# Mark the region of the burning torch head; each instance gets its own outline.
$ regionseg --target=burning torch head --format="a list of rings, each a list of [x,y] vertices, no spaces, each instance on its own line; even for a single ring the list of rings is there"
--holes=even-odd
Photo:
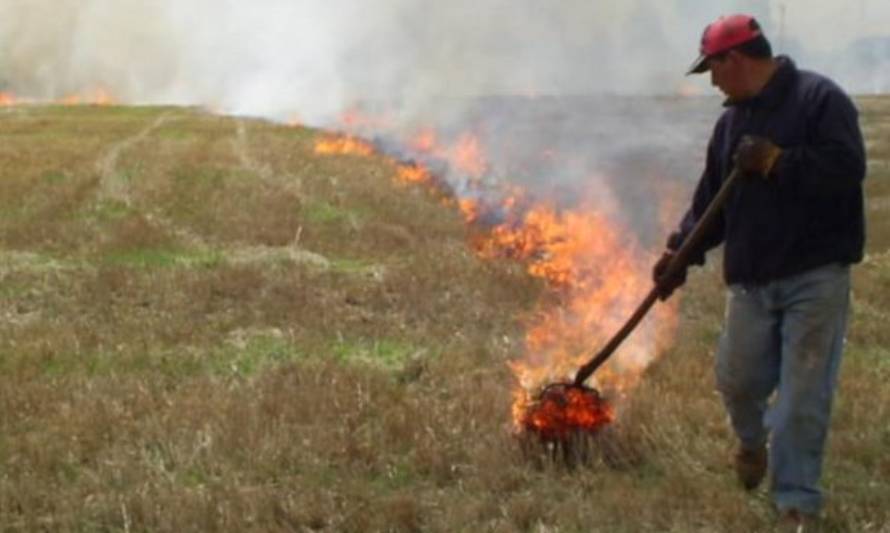
[[[543,441],[556,442],[564,442],[578,434],[594,434],[614,420],[614,412],[612,406],[602,398],[597,390],[586,386],[570,383],[556,383],[548,386],[542,391],[536,402],[527,409],[522,420],[523,430],[538,435]]]

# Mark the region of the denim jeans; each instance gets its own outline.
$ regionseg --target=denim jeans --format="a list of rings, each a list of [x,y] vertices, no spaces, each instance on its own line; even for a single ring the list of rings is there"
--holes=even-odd
[[[832,264],[763,285],[733,285],[729,286],[725,322],[716,358],[716,382],[730,416],[730,420],[743,448],[755,449],[769,442],[769,460],[772,498],[779,511],[793,508],[806,513],[817,513],[822,505],[822,495],[819,485],[825,443],[829,425],[831,408],[843,348],[849,304],[850,280],[849,266]]]

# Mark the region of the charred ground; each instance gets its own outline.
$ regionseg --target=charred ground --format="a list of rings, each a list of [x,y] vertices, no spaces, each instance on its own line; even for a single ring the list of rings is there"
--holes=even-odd
[[[258,121],[219,117],[188,108],[36,107],[0,108],[0,525],[9,530],[291,531],[318,530],[490,530],[711,531],[768,530],[773,516],[764,492],[751,497],[736,489],[728,465],[732,443],[712,384],[710,359],[722,312],[722,291],[717,268],[695,273],[683,298],[679,340],[651,370],[623,413],[614,437],[628,459],[574,471],[527,461],[509,432],[510,378],[505,362],[521,349],[521,317],[530,311],[542,288],[515,263],[479,260],[466,245],[466,231],[459,215],[425,189],[396,184],[394,164],[382,158],[312,155],[316,131]],[[885,451],[890,441],[886,312],[890,290],[890,228],[883,217],[890,207],[890,99],[860,99],[870,150],[868,259],[855,270],[854,317],[826,470],[829,526],[841,532],[887,528],[890,467]]]

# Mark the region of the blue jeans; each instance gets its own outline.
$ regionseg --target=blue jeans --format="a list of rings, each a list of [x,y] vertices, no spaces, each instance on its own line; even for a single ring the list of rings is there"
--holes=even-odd
[[[731,422],[743,448],[755,449],[769,443],[769,460],[772,498],[780,511],[793,508],[806,513],[817,513],[823,504],[819,482],[832,402],[843,348],[849,304],[850,280],[849,266],[834,264],[821,267],[787,278],[756,286],[734,285],[729,286],[725,323],[716,358],[716,382],[730,416]]]

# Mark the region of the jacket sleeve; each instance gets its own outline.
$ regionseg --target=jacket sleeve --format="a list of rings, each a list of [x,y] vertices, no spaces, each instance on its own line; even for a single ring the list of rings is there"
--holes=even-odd
[[[841,89],[827,82],[822,86],[818,87],[813,98],[807,138],[803,144],[798,146],[784,147],[775,171],[780,184],[792,188],[801,194],[827,196],[858,188],[866,174],[866,158],[862,134],[858,122],[858,112],[850,99]]]
[[[668,237],[667,248],[673,251],[678,251],[719,190],[722,182],[719,160],[716,147],[715,137],[711,138],[708,148],[705,168],[694,193],[691,205],[683,217],[677,230]],[[722,243],[725,232],[725,217],[718,217],[713,226],[704,236],[699,247],[690,254],[690,264],[704,265],[706,252]]]

